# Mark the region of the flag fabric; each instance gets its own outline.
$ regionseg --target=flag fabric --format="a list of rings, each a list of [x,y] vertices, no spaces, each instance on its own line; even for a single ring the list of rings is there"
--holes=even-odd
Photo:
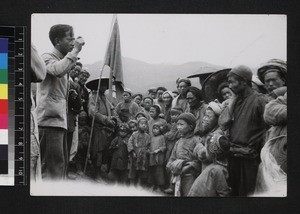
[[[123,69],[122,64],[121,53],[120,38],[119,27],[117,18],[116,17],[113,26],[112,31],[107,50],[105,60],[105,65],[109,66],[111,70],[113,79],[114,81],[119,82],[123,85]]]

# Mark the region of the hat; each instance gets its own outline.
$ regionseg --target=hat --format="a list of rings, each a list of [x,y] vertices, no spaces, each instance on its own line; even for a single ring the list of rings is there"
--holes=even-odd
[[[174,98],[173,92],[172,92],[169,90],[168,90],[166,91],[162,94],[162,98],[165,94],[169,94],[173,100]]]
[[[239,65],[231,69],[227,76],[228,76],[233,73],[234,74],[242,78],[247,80],[252,81],[252,77],[253,73],[249,67],[244,65]]]
[[[86,87],[90,89],[91,90],[96,90],[98,89],[99,79],[99,78],[92,80],[86,83]],[[106,84],[108,90],[109,82],[109,78],[102,77],[101,80],[100,85],[102,84]]]
[[[145,101],[145,99],[149,99],[153,102],[152,103],[154,102],[153,98],[152,98],[148,96],[146,97],[145,98],[144,96],[143,101]]]
[[[222,109],[221,108],[221,104],[213,101],[209,103],[208,106],[209,107],[210,107],[215,114],[219,116],[221,113]]]
[[[177,86],[178,85],[182,82],[186,83],[188,86],[191,86],[191,81],[187,78],[180,78],[175,82],[177,82]]]
[[[222,96],[219,92],[219,87],[221,87],[220,85],[227,81],[227,75],[231,69],[229,68],[225,69],[219,70],[213,73],[205,79],[204,83],[202,85],[202,94],[204,99],[206,103],[208,103],[217,99],[221,102],[223,101],[223,97]]]
[[[151,87],[148,91],[148,93],[156,93],[156,89],[158,88],[155,87]]]
[[[152,106],[150,107],[154,107],[156,110],[159,115],[162,111],[162,109],[160,105],[159,104],[155,104]]]
[[[175,108],[171,108],[170,112],[172,113],[176,113],[181,114],[183,113],[183,109],[179,107],[173,107]]]
[[[193,129],[196,127],[196,120],[195,116],[191,113],[183,113],[179,115],[177,119],[177,121],[180,120],[184,120],[186,122],[190,125],[192,125]]]
[[[155,128],[153,127],[158,127],[160,130],[160,128],[162,124],[163,123],[157,122],[155,122],[152,127]]]
[[[285,61],[278,59],[271,59],[265,63],[261,64],[259,68],[258,69],[257,73],[258,77],[262,83],[266,83],[264,81],[264,77],[266,73],[272,70],[278,72],[283,79],[286,80],[287,78],[287,65]]]
[[[202,100],[202,92],[199,88],[192,86],[190,86],[188,90],[188,92],[190,92],[195,96],[197,100]]]
[[[228,152],[230,149],[230,144],[227,138],[224,136],[218,133],[215,133],[211,138],[209,143],[208,144],[208,151],[211,153],[216,155]]]
[[[126,92],[130,94],[132,97],[132,91],[128,88],[124,88],[124,92]]]
[[[141,94],[135,94],[131,97],[133,97],[133,99],[138,96],[142,98],[140,99],[143,99],[143,95]]]
[[[136,124],[136,126],[138,122],[136,121],[138,120],[130,120],[128,123],[128,125],[132,123]]]
[[[165,92],[166,91],[168,90],[164,87],[158,87],[156,90],[156,94],[158,90],[161,90]]]
[[[135,115],[135,117],[136,119],[138,115],[141,115],[146,118],[147,117],[145,113],[141,111],[139,112]]]
[[[140,122],[140,121],[145,120],[147,122],[148,122],[147,118],[143,117],[141,117],[137,120],[137,124],[141,123]]]

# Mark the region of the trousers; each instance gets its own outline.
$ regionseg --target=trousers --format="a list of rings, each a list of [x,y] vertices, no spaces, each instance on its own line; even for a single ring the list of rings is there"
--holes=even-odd
[[[61,180],[66,178],[66,174],[68,163],[68,159],[67,136],[67,130],[57,127],[43,127],[39,126],[39,135],[41,146],[41,150],[42,172],[42,178],[52,180]]]

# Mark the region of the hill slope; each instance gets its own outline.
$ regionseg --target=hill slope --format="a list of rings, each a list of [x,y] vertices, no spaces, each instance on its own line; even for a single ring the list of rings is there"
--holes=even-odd
[[[129,88],[135,92],[145,93],[148,88],[152,87],[163,86],[171,90],[175,90],[176,86],[175,82],[178,77],[186,77],[193,74],[200,73],[212,72],[223,68],[223,67],[203,62],[190,62],[183,64],[179,65],[159,64],[151,64],[137,60],[123,57],[123,74],[125,87]],[[94,79],[99,77],[103,62],[99,61],[93,64],[83,65],[88,68],[91,75],[90,80]],[[200,87],[199,83],[198,78],[192,78],[191,80],[193,85]],[[104,73],[103,76],[107,76],[109,75]]]

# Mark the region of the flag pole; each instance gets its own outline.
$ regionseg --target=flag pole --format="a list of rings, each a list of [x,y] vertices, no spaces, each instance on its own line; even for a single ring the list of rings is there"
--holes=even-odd
[[[106,53],[108,49],[109,43],[109,42],[111,35],[114,23],[115,17],[117,15],[114,15],[112,21],[110,33],[109,39],[108,41],[106,50],[102,67],[100,74],[97,90],[96,98],[95,103],[97,104],[98,99],[99,95],[99,91],[102,77],[105,65],[107,55]],[[90,136],[89,140],[88,145],[86,156],[84,168],[83,173],[87,172],[86,171],[87,164],[89,156],[89,152],[91,144],[92,136],[94,127],[95,117],[96,112],[93,116],[91,128]],[[111,71],[110,73],[112,73]],[[96,106],[95,107],[96,109]]]
[[[113,72],[110,68],[109,79],[109,100],[112,104],[113,100],[112,92],[113,78]],[[114,13],[112,21],[113,24],[112,27],[117,19],[117,15],[115,14]]]

